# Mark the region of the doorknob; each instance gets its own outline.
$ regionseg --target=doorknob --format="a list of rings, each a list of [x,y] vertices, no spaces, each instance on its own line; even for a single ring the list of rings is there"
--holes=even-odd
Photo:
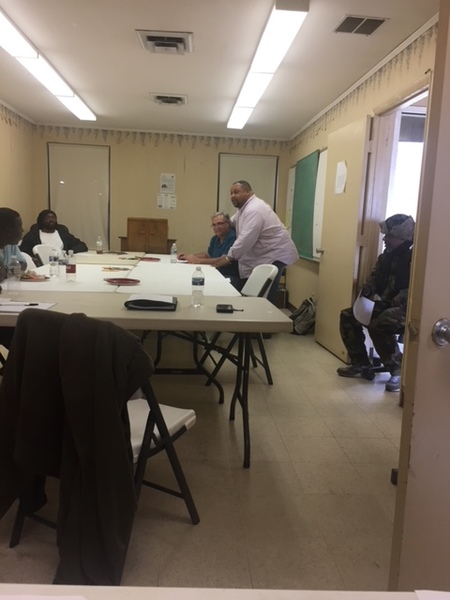
[[[432,338],[435,344],[439,346],[444,346],[450,343],[450,320],[444,318],[437,321],[434,326],[432,332]]]
[[[316,248],[316,250],[315,250],[317,254],[322,254],[324,253],[324,249],[322,248]]]

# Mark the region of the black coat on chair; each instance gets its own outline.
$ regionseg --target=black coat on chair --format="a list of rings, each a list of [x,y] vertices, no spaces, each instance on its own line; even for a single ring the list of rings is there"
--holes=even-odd
[[[112,324],[89,318],[81,314],[66,315],[28,308],[19,316],[0,391],[0,519],[17,497],[23,498],[32,504],[40,498],[27,497],[37,476],[54,475],[61,479],[57,531],[60,561],[54,582],[61,584],[119,585],[121,579],[136,506],[136,498],[126,402],[153,372],[153,364],[136,337]]]

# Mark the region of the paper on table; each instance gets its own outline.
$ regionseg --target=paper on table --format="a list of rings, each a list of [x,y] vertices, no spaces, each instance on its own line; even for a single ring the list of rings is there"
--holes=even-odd
[[[0,600],[86,600],[84,596],[62,596],[58,595],[54,596],[30,594],[22,595],[6,595],[0,594]]]
[[[371,300],[361,295],[361,291],[353,304],[353,313],[355,318],[362,324],[366,326],[370,323],[371,318],[374,306],[374,302]]]
[[[7,301],[0,301],[0,312],[5,313],[5,312],[12,313],[19,313],[28,308],[44,309],[45,310],[55,305],[55,303],[40,303],[30,302],[26,303],[22,302]]]
[[[423,590],[416,590],[415,592],[418,599],[421,600],[450,600],[450,592],[439,591]]]
[[[147,300],[160,302],[164,302],[173,303],[174,299],[173,296],[166,295],[150,294],[134,294],[130,295],[129,300]]]

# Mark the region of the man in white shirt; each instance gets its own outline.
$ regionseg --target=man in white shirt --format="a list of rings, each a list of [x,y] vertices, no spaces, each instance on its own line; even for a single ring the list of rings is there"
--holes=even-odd
[[[231,202],[238,210],[231,218],[236,230],[237,238],[227,254],[213,264],[217,267],[221,267],[232,261],[238,261],[240,277],[230,279],[234,286],[240,291],[255,267],[261,264],[275,264],[278,268],[278,274],[271,287],[268,297],[269,301],[274,302],[280,278],[286,265],[293,264],[298,258],[298,252],[287,230],[271,207],[265,202],[255,196],[248,181],[240,180],[231,185]]]

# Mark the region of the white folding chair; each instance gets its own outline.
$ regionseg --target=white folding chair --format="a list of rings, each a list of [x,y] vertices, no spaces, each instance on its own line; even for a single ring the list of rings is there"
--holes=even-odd
[[[65,343],[75,338],[82,348],[85,344],[83,336],[76,336],[79,327],[83,326],[83,332],[103,341],[107,338],[115,342],[105,346],[110,349],[110,355],[102,355],[101,362],[110,360],[115,367],[124,370],[124,377],[136,378],[135,371],[144,373],[139,395],[135,393],[126,404],[130,423],[130,441],[135,465],[133,486],[137,500],[143,484],[171,494],[184,500],[193,524],[197,524],[200,520],[173,443],[195,423],[196,417],[194,410],[176,408],[159,404],[146,373],[149,369],[143,367],[149,360],[139,340],[118,326],[81,315],[69,315],[29,309],[19,316],[16,326],[16,344],[12,346],[12,365],[10,371],[6,370],[1,386],[12,387],[16,376],[16,369],[20,369],[39,353],[39,365],[45,365],[45,377],[50,381],[48,370],[54,358],[63,356],[59,349],[64,332]],[[20,542],[23,525],[27,517],[56,529],[57,525],[37,513],[46,501],[43,487],[46,474],[55,475],[53,471],[36,474],[25,494],[21,495],[10,541],[11,548]],[[53,422],[49,424],[49,433],[56,436],[55,456],[65,456],[63,444],[58,435],[58,419],[74,417],[74,411],[66,409],[65,400],[61,390],[67,374],[67,368],[58,368],[51,374],[54,379],[49,386],[50,401],[44,396],[43,405],[47,407],[46,400],[60,411]],[[164,451],[167,456],[179,489],[172,490],[144,479],[147,462],[152,456]],[[123,423],[120,414],[120,393],[111,405],[106,402],[105,409],[108,420],[103,427],[118,432]],[[100,487],[104,485],[106,480],[116,476],[112,464],[113,458],[107,458],[110,441],[105,437],[100,444],[102,448],[99,460],[108,470],[99,474]],[[19,344],[17,340],[23,337],[36,339],[46,329],[53,333],[43,346],[35,344]],[[117,358],[128,346],[129,368],[123,362],[119,368]],[[92,427],[86,427],[86,448],[92,448],[90,438]],[[91,379],[87,375],[85,393],[91,393]],[[79,467],[90,470],[90,462],[85,462]],[[97,511],[98,507],[89,506],[86,512]],[[114,457],[114,440],[111,439],[111,453]],[[106,374],[106,382],[111,385],[111,375]],[[123,435],[128,436],[128,427],[124,426]],[[120,444],[117,457],[122,460]],[[56,363],[57,367],[64,363],[65,358],[60,358],[60,364]],[[67,470],[61,469],[62,476],[67,476]],[[83,435],[78,435],[77,443],[83,440]],[[121,466],[127,470],[127,459]],[[94,361],[91,367],[95,373],[96,365]],[[29,394],[27,402],[34,401]],[[67,427],[68,439],[72,435]],[[39,390],[36,398],[42,398]],[[118,408],[113,404],[119,400]],[[66,329],[68,320],[71,327]],[[26,425],[26,419],[20,422]]]
[[[241,291],[243,296],[258,297],[267,297],[273,282],[278,272],[278,267],[272,264],[263,264],[254,268],[250,276]]]
[[[33,255],[37,256],[42,265],[49,264],[50,260],[50,256],[52,252],[56,249],[52,246],[43,244],[38,244],[33,247]]]
[[[244,286],[241,292],[243,296],[260,297],[267,297],[273,282],[278,272],[278,267],[271,264],[263,264],[254,268],[250,276]],[[212,351],[217,351],[221,354],[221,358],[217,363],[211,375],[214,379],[224,363],[226,359],[236,362],[236,356],[231,353],[238,340],[238,334],[234,335],[226,348],[222,348],[216,345],[220,337],[220,333],[215,333],[206,349],[201,361],[203,363]],[[268,384],[272,385],[273,381],[264,345],[263,337],[261,333],[256,333],[254,336],[257,342],[261,358],[257,358],[252,348],[251,355],[252,364],[255,368],[258,363],[262,365],[265,371]]]
[[[139,391],[126,403],[130,422],[130,436],[133,455],[133,460],[136,465],[135,476],[135,486],[137,498],[139,496],[142,485],[173,495],[184,500],[193,524],[197,524],[200,519],[173,444],[182,435],[196,423],[196,415],[193,409],[183,409],[158,403],[150,383],[145,383]],[[144,478],[147,460],[164,450],[170,462],[179,490],[175,490],[161,485]]]
[[[36,265],[30,255],[24,252],[22,252],[22,254],[24,257],[26,261],[27,265],[27,271],[34,270],[36,267]]]

